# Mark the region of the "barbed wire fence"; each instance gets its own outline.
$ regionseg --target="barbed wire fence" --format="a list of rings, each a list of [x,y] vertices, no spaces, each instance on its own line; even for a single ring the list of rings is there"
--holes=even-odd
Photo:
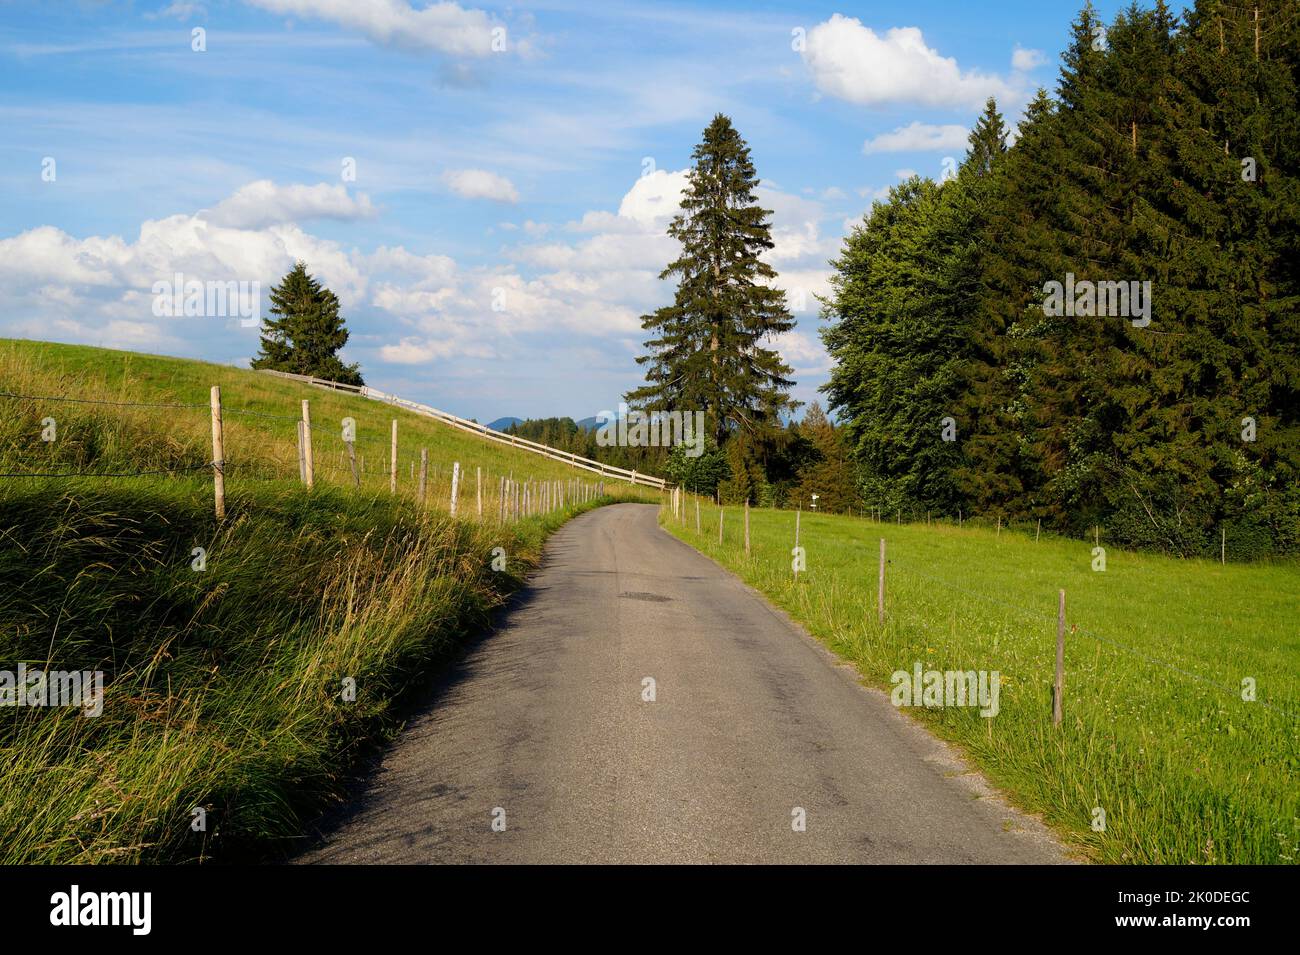
[[[1053,724],[1061,724],[1067,651],[1074,652],[1075,638],[1084,638],[1145,665],[1241,702],[1244,688],[1220,677],[1210,677],[1196,672],[1185,662],[1168,660],[1100,631],[1074,622],[1065,614],[1065,588],[1058,588],[1056,615],[957,584],[932,572],[897,560],[897,555],[888,553],[887,539],[881,537],[876,605],[878,622],[882,629],[887,621],[900,626],[913,626],[941,637],[917,615],[889,600],[887,582],[900,573],[931,587],[941,588],[949,593],[994,605],[1046,629],[1055,623],[1057,667],[1053,684]],[[719,506],[717,524],[712,528],[701,521],[698,494],[693,509],[686,507],[686,492],[678,488],[664,505],[666,516],[679,527],[693,530],[702,543],[724,545],[726,528],[737,525],[737,520],[726,521],[726,506]],[[749,507],[743,506],[743,544],[740,531],[733,531],[732,545],[740,547],[744,560],[756,559],[749,531]],[[1300,719],[1300,713],[1289,707],[1252,696],[1249,702],[1290,722]],[[806,544],[808,529],[801,520],[802,512],[797,510],[792,516],[793,546],[796,551]],[[792,552],[791,578],[800,582],[799,557]],[[871,516],[873,523],[883,532],[894,522]],[[907,524],[910,531],[933,525],[923,518],[920,522]],[[1006,528],[989,521],[989,527],[978,527],[998,533]],[[831,590],[841,578],[833,576]],[[733,511],[742,511],[742,507],[732,505]],[[805,570],[803,580],[810,581]]]

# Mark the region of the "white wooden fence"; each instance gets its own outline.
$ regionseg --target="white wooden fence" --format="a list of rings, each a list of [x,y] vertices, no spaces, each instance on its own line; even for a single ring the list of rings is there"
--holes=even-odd
[[[347,385],[313,377],[262,369],[263,373],[298,381],[319,387],[355,393],[367,398],[401,407],[484,438],[537,454],[591,472],[624,480],[632,484],[651,487],[662,490],[672,485],[664,479],[617,467],[554,448],[516,436],[494,430],[476,422],[366,386]]]

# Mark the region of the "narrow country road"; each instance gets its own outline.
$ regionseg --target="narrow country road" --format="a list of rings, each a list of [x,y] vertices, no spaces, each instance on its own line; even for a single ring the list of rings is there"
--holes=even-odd
[[[1010,809],[944,747],[892,707],[885,694],[858,686],[852,671],[725,570],[657,527],[655,506],[627,504],[600,508],[568,523],[548,543],[545,562],[496,631],[443,676],[427,709],[413,719],[346,814],[299,863],[767,862],[772,863],[1035,863],[1067,861],[1041,824]],[[654,679],[656,700],[643,702],[643,679]],[[791,827],[796,806],[806,814],[806,832]],[[494,832],[494,810],[506,827]]]

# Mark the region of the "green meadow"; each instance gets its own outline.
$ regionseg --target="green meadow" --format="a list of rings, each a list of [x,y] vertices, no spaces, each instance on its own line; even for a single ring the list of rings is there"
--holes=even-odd
[[[679,519],[665,506],[660,519],[669,531],[738,574],[858,669],[864,683],[890,691],[896,670],[997,671],[1001,676],[1000,711],[990,719],[967,707],[909,707],[905,711],[958,748],[1016,803],[1051,824],[1082,858],[1105,863],[1296,864],[1300,846],[1300,565],[1294,562],[1240,564],[1166,557],[1105,547],[1105,571],[1095,570],[1094,543],[978,524],[877,523],[868,518],[801,513],[799,540],[807,566],[796,580],[791,568],[797,516],[793,511],[750,510],[751,554],[743,550],[743,509],[727,507],[719,545],[719,508],[701,500],[697,533],[694,498],[687,497]],[[1063,723],[1054,727],[1051,719],[1058,598],[1067,591]],[[876,617],[880,539],[887,540],[885,624]]]

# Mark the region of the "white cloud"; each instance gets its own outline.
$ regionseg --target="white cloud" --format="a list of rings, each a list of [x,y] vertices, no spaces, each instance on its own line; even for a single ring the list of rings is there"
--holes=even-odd
[[[1018,94],[1001,77],[972,70],[962,71],[954,58],[944,57],[926,44],[921,30],[915,27],[890,28],[882,36],[855,19],[837,13],[808,32],[802,56],[817,87],[824,93],[855,103],[874,106],[894,103],[979,108],[989,96],[1010,100]]]
[[[398,344],[381,346],[378,353],[384,361],[405,365],[426,364],[434,360],[461,357],[488,359],[495,357],[495,351],[488,345],[471,340],[444,338],[428,338],[404,337]]]
[[[783,192],[771,186],[764,185],[755,190],[760,206],[772,211],[771,228],[774,247],[762,257],[781,272],[802,264],[815,263],[820,267],[835,251],[837,240],[823,238],[820,233],[820,221],[824,215],[820,203]]]
[[[485,56],[492,53],[493,27],[499,27],[485,11],[464,8],[453,2],[437,2],[417,10],[404,0],[249,0],[250,4],[278,14],[325,20],[362,33],[376,43],[414,50],[429,50],[460,56]],[[507,36],[506,48],[524,49],[523,40],[511,44]]]
[[[656,170],[639,178],[621,201],[618,212],[619,216],[644,224],[667,223],[679,210],[682,194],[688,184],[688,170],[672,172]]]
[[[181,272],[187,281],[258,282],[267,290],[300,258],[310,263],[313,273],[338,294],[346,310],[361,301],[368,282],[362,270],[336,243],[320,239],[289,223],[255,229],[228,227],[203,216],[181,214],[142,223],[134,242],[118,236],[91,236],[80,240],[52,226],[43,226],[0,240],[0,304],[12,315],[37,316],[47,322],[75,322],[77,328],[100,330],[97,334],[88,333],[80,339],[98,343],[111,321],[137,320],[149,328],[192,319],[151,319],[151,290],[155,282],[170,281]],[[115,327],[116,340],[124,340],[123,324]],[[215,328],[228,324],[215,317]]]
[[[1042,51],[1035,49],[1028,49],[1017,47],[1012,54],[1012,66],[1014,70],[1023,72],[1032,70],[1045,64],[1048,60]]]
[[[395,273],[416,278],[418,284],[422,287],[428,287],[435,284],[449,281],[454,277],[457,267],[455,261],[448,256],[435,254],[419,256],[409,252],[402,247],[391,248],[383,246],[364,258],[368,271],[374,272]]]
[[[944,150],[966,150],[969,131],[959,124],[933,125],[915,121],[907,125],[877,136],[864,143],[863,152],[868,154],[891,152]]]
[[[443,179],[455,193],[465,198],[476,199],[486,199],[503,202],[514,203],[519,199],[518,191],[510,180],[498,174],[479,169],[451,170],[443,175]]]
[[[551,228],[550,224],[536,222],[528,218],[523,223],[505,222],[500,223],[500,228],[505,231],[512,232],[521,230],[528,235],[533,236],[539,236],[544,235],[549,232]]]
[[[145,14],[145,18],[150,20],[166,18],[172,18],[180,20],[206,15],[206,8],[202,5],[197,3],[183,2],[177,0],[166,7],[155,12]]]
[[[326,218],[344,220],[355,220],[374,216],[376,211],[367,195],[360,193],[355,197],[349,195],[343,185],[322,183],[312,186],[296,184],[278,185],[269,180],[259,180],[243,186],[207,213],[208,220],[215,224],[238,229],[257,229],[274,224],[298,222],[309,219]]]
[[[832,363],[820,339],[799,331],[795,330],[776,336],[774,345],[787,364],[793,368],[796,376],[801,375],[823,374],[830,370]]]

